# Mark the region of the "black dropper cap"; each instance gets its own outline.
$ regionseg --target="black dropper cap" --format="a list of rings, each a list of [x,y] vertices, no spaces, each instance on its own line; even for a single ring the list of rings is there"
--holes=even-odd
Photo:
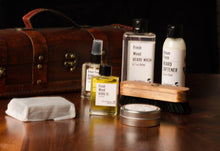
[[[100,65],[99,74],[102,76],[111,76],[112,72],[112,67],[110,65],[102,64]]]
[[[183,25],[181,24],[176,24],[174,25],[168,25],[167,32],[167,37],[174,38],[179,38],[183,37]]]

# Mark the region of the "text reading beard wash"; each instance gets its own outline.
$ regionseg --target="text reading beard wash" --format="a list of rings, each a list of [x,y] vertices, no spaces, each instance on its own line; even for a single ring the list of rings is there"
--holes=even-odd
[[[162,84],[178,86],[184,86],[185,84],[185,55],[186,55],[184,50],[173,50],[165,49],[163,52],[162,70]]]
[[[138,81],[153,82],[154,63],[154,56],[155,42],[137,41],[129,41],[128,44],[128,62],[127,67],[127,80],[134,81]]]

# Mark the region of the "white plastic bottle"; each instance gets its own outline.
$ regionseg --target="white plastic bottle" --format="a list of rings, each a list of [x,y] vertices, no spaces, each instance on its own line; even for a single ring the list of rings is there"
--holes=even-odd
[[[182,25],[169,25],[168,28],[167,38],[165,40],[163,45],[162,58],[162,84],[166,85],[181,86],[185,87],[185,63],[186,51],[186,47],[184,39],[182,37]]]

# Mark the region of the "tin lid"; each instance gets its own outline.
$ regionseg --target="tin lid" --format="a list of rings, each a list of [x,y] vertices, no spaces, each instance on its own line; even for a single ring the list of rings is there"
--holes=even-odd
[[[158,126],[160,123],[160,111],[161,111],[159,107],[153,105],[143,104],[128,104],[121,106],[120,111],[120,119],[121,123],[127,125],[131,126],[144,127],[149,127]]]

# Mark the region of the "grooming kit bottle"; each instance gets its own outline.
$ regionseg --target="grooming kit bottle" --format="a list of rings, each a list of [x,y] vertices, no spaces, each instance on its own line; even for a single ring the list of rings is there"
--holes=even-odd
[[[95,76],[99,75],[99,69],[101,61],[101,57],[103,44],[103,41],[98,39],[94,39],[93,41],[91,55],[90,62],[87,62],[82,65],[82,80],[81,93],[81,97],[84,98],[89,98],[90,96],[91,83],[91,79],[94,75]]]
[[[111,70],[112,70],[110,65],[106,65],[102,64],[101,66],[100,64],[100,70],[99,72],[100,76],[94,76],[91,81],[91,87],[90,106],[90,114],[93,115],[108,115],[115,116],[117,115],[118,97],[119,78],[115,76],[111,76]]]
[[[122,53],[122,64],[121,81],[142,81],[149,82],[149,83],[153,82],[154,74],[154,65],[155,51],[155,47],[156,35],[153,33],[148,33],[144,31],[144,20],[140,19],[134,19],[133,22],[133,32],[125,32],[123,36]]]
[[[162,84],[169,85],[185,87],[185,65],[186,47],[185,42],[183,38],[182,37],[183,32],[182,25],[169,25],[168,28],[167,38],[165,40],[163,45],[162,58]]]

